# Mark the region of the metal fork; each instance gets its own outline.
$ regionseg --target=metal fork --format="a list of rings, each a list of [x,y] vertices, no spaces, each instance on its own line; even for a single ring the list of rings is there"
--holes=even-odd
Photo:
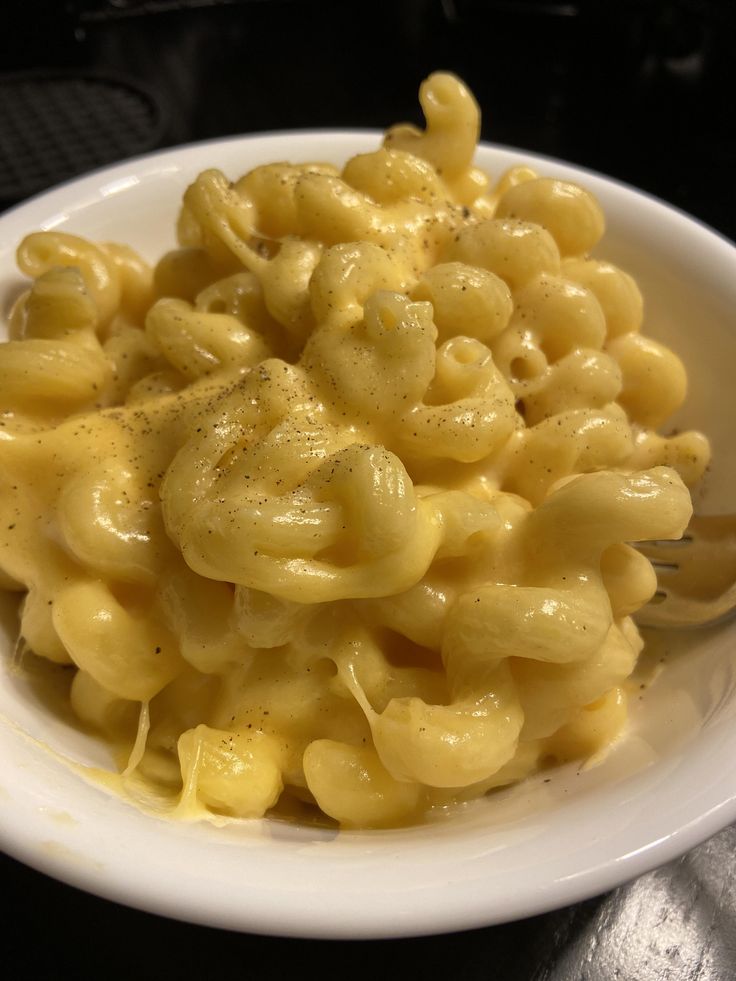
[[[705,626],[726,617],[736,609],[736,514],[694,516],[681,539],[674,541],[637,542],[635,547],[652,562],[658,577],[658,587],[653,599],[634,616],[641,626],[681,628]]]

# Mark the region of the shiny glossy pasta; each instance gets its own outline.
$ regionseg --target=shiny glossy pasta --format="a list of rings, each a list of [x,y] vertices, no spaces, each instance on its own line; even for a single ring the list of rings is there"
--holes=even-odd
[[[680,537],[692,513],[688,489],[708,464],[708,440],[694,432],[665,437],[655,431],[685,398],[686,373],[676,354],[642,334],[643,302],[632,276],[591,253],[604,233],[604,213],[587,190],[519,166],[493,181],[472,164],[481,120],[472,93],[453,75],[437,73],[420,86],[426,128],[394,126],[377,149],[337,167],[319,163],[261,165],[233,183],[216,169],[202,173],[184,194],[176,248],[151,269],[124,245],[93,244],[61,231],[34,232],[18,247],[18,267],[33,280],[10,314],[10,339],[0,346],[0,507],[0,583],[22,594],[20,635],[33,654],[73,668],[70,702],[81,723],[105,735],[115,750],[126,790],[183,816],[325,815],[347,829],[416,822],[433,809],[467,801],[554,763],[592,757],[613,742],[626,720],[626,686],[643,644],[631,617],[656,587],[651,565],[627,542]]]

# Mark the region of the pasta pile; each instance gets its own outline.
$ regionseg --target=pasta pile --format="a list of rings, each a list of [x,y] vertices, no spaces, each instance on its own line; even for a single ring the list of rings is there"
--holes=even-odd
[[[123,761],[125,780],[152,788],[181,815],[254,817],[314,806],[345,828],[393,826],[518,780],[550,763],[587,758],[611,743],[626,719],[625,685],[643,645],[630,615],[654,594],[651,565],[627,542],[680,537],[691,515],[687,486],[698,480],[708,462],[708,443],[698,432],[663,437],[655,431],[685,397],[686,373],[675,354],[641,334],[642,299],[630,275],[591,255],[605,222],[595,198],[578,186],[515,166],[494,183],[473,165],[480,110],[458,78],[437,72],[419,90],[427,129],[396,125],[378,150],[349,159],[342,169],[321,163],[261,165],[233,183],[217,170],[204,171],[186,191],[177,229],[179,245],[151,270],[131,249],[53,231],[30,234],[18,248],[18,267],[34,281],[12,310],[9,342],[0,345],[0,574],[3,588],[25,591],[19,632],[28,650],[74,670],[70,702],[81,723],[103,733]]]

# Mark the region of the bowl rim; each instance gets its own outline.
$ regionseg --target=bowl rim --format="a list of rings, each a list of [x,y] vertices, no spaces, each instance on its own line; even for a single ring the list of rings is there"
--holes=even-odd
[[[185,142],[131,156],[103,165],[62,181],[38,192],[0,212],[0,219],[5,219],[26,208],[62,191],[73,190],[74,186],[106,174],[116,173],[130,166],[136,166],[190,152],[204,150],[210,147],[282,141],[301,137],[316,141],[336,137],[355,140],[382,139],[385,131],[370,127],[330,127],[265,130]],[[564,167],[569,173],[576,172],[580,175],[630,192],[683,218],[719,239],[726,245],[736,249],[736,241],[707,222],[663,197],[638,187],[630,182],[586,165],[515,145],[481,139],[476,146],[480,152],[489,151],[512,155],[517,159],[532,160],[547,165]]]

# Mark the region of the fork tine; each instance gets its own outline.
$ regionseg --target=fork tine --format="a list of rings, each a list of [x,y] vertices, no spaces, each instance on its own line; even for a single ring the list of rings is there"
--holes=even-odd
[[[694,627],[710,624],[729,616],[736,608],[736,515],[717,515],[713,516],[694,516],[681,539],[669,541],[660,540],[634,543],[635,547],[652,562],[657,574],[658,588],[654,598],[635,615],[640,625],[662,627]]]
[[[660,602],[650,602],[635,613],[635,619],[639,626],[676,629],[689,628],[700,628],[714,625],[731,617],[736,610],[736,587],[717,602],[703,602],[672,594],[665,593],[665,599]]]
[[[649,542],[640,542],[634,543],[634,547],[652,562],[666,566],[677,566],[677,555],[680,550],[686,547],[689,543],[681,539],[673,542],[661,542],[657,541]]]

